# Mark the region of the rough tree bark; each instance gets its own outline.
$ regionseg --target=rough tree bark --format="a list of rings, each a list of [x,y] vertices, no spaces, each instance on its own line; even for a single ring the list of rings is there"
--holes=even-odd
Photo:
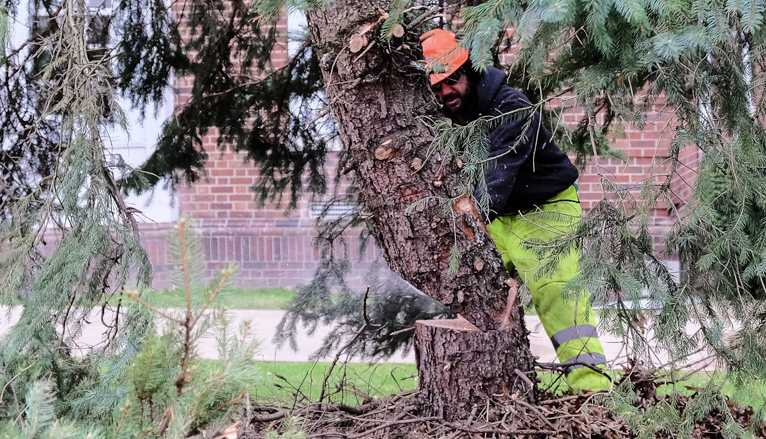
[[[456,331],[435,325],[421,324],[417,331],[418,366],[422,387],[433,413],[446,416],[461,416],[475,404],[483,404],[491,395],[505,392],[536,400],[536,394],[529,381],[519,377],[515,370],[523,372],[534,381],[533,360],[516,294],[509,294],[509,276],[492,241],[467,211],[470,203],[455,201],[452,215],[445,215],[437,202],[428,203],[424,209],[408,216],[404,212],[413,202],[428,197],[454,197],[461,175],[453,157],[436,157],[426,161],[426,152],[433,138],[429,129],[419,118],[423,116],[442,117],[421,70],[412,64],[420,58],[418,36],[407,32],[403,38],[388,42],[380,40],[381,11],[388,8],[389,0],[336,0],[331,9],[309,12],[308,20],[313,46],[321,63],[327,94],[355,175],[363,194],[364,209],[372,214],[367,222],[383,251],[390,268],[434,299],[448,306],[479,329],[471,331]],[[449,274],[449,254],[455,240],[455,228],[463,260],[456,276]],[[370,23],[376,24],[361,37],[355,36]],[[413,165],[416,160],[424,162],[417,173]]]

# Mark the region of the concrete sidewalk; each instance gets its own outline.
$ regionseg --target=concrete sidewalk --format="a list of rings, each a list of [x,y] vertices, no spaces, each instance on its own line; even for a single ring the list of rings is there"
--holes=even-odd
[[[298,350],[294,351],[288,345],[278,346],[272,342],[278,324],[285,315],[285,311],[233,310],[230,311],[233,322],[238,328],[239,322],[250,319],[257,338],[262,341],[256,360],[262,361],[306,362],[319,347],[323,339],[332,329],[328,326],[318,326],[315,332],[310,335],[304,330],[299,332],[297,339]],[[554,351],[537,316],[525,316],[525,323],[530,333],[530,343],[532,352],[540,362],[557,362]],[[90,346],[102,343],[106,328],[101,323],[100,310],[95,310],[88,319],[91,323],[85,326],[76,341],[82,348],[81,354]],[[602,335],[601,340],[605,350],[606,356],[612,367],[620,367],[626,363],[625,350],[622,341],[609,335]],[[21,307],[0,307],[0,336],[4,335],[19,319],[21,312]],[[199,353],[204,358],[214,359],[217,355],[214,337],[206,337],[200,342]],[[414,352],[398,353],[386,361],[388,362],[415,363]],[[689,361],[704,361],[707,355],[697,354]],[[340,359],[358,362],[365,362],[362,358],[347,358],[343,355]],[[662,364],[668,360],[660,356],[654,359],[654,364]],[[331,361],[335,353],[325,357],[322,361]],[[105,316],[105,320],[109,322],[109,316]]]

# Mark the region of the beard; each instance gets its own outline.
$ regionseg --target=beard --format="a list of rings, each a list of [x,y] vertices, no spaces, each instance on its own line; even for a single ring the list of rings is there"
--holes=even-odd
[[[451,112],[455,113],[459,113],[461,109],[462,109],[464,105],[464,101],[463,97],[457,94],[453,94],[450,96],[444,96],[444,106]]]
[[[462,121],[471,121],[475,119],[472,114],[477,101],[476,96],[475,88],[472,84],[465,95],[460,95],[456,93],[451,93],[448,95],[443,96],[443,110],[446,116],[453,120],[453,122],[462,123]]]

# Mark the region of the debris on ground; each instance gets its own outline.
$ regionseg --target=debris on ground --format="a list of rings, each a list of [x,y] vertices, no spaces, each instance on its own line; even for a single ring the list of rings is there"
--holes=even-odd
[[[290,433],[289,437],[358,439],[364,438],[397,439],[430,437],[456,439],[492,438],[607,439],[636,438],[636,433],[612,411],[598,403],[600,394],[588,393],[563,396],[544,396],[539,405],[533,405],[521,399],[506,395],[500,395],[482,407],[475,407],[467,420],[445,420],[438,416],[425,415],[418,390],[410,390],[379,400],[369,399],[359,406],[328,403],[313,403],[291,408],[259,406],[251,409],[243,421],[238,438],[243,439],[264,438],[270,431],[272,436]],[[715,410],[693,424],[691,439],[721,439],[729,437],[725,433],[726,416]],[[667,402],[668,396],[659,396],[656,390],[659,384],[646,375],[632,375],[638,399],[634,406],[646,411],[662,401]],[[730,404],[730,412],[736,422],[746,429],[750,427],[755,418],[753,410]],[[693,396],[676,396],[672,399],[680,411]],[[766,438],[766,425],[754,427],[754,436]],[[672,433],[657,431],[654,437],[663,439],[677,437]],[[302,435],[293,436],[299,430]]]

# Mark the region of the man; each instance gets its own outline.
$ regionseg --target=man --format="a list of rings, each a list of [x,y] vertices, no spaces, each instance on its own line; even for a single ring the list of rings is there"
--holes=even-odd
[[[605,368],[606,358],[595,327],[595,321],[587,292],[563,292],[564,285],[579,273],[579,250],[575,249],[561,258],[553,274],[537,274],[539,268],[549,262],[525,247],[524,242],[531,240],[551,241],[573,230],[581,217],[582,211],[574,184],[578,176],[578,170],[554,142],[548,129],[541,125],[539,114],[531,110],[531,103],[523,94],[505,84],[505,73],[489,66],[483,74],[475,71],[468,61],[468,50],[459,46],[455,34],[437,28],[421,36],[424,55],[432,70],[430,77],[431,86],[446,115],[456,123],[464,125],[481,117],[501,117],[490,134],[490,162],[485,172],[486,191],[490,201],[490,210],[486,217],[487,227],[509,270],[516,269],[530,290],[535,308],[561,362],[572,365],[566,377],[570,387],[577,389],[602,390],[610,388],[611,382],[606,376],[592,368]],[[478,199],[485,195],[480,186],[473,195]],[[563,298],[568,293],[572,299]]]

